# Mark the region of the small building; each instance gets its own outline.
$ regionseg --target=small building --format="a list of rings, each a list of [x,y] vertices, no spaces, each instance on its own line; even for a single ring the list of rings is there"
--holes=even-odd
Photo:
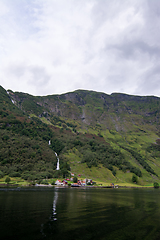
[[[62,181],[63,185],[64,186],[68,185],[68,182],[65,180]]]
[[[78,180],[77,183],[79,185],[81,185],[81,180]]]
[[[61,180],[57,180],[55,183],[55,185],[60,185],[58,186],[63,185],[63,181],[62,183]]]
[[[90,184],[88,183],[92,184],[92,179],[88,179],[87,184]]]
[[[86,186],[86,181],[84,179],[81,183],[82,186]]]
[[[81,185],[84,186],[86,186],[88,183],[88,185],[92,185],[93,183],[92,179],[86,179],[88,178],[84,179],[85,180],[81,181]]]

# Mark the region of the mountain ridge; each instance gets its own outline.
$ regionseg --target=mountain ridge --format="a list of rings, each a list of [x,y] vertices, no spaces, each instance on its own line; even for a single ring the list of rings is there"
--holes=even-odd
[[[22,108],[30,113],[35,111],[33,107],[38,109],[41,114],[43,109],[48,110],[48,112],[54,113],[57,116],[72,118],[74,120],[82,120],[84,123],[89,124],[91,123],[93,119],[97,122],[103,123],[107,117],[112,123],[117,120],[113,118],[121,117],[120,114],[139,114],[143,117],[143,121],[146,116],[145,123],[146,120],[150,121],[149,117],[154,115],[156,119],[151,118],[152,122],[159,121],[160,113],[160,98],[150,96],[148,97],[143,97],[124,94],[116,93],[109,95],[92,91],[82,90],[78,90],[73,92],[60,95],[51,95],[43,97],[36,97],[31,95],[20,93],[14,93],[14,95],[9,94],[11,98],[19,108],[23,109]],[[106,114],[108,113],[116,115],[109,118]],[[28,104],[30,99],[32,102],[32,106]],[[25,101],[28,97],[28,103],[26,107],[26,101]],[[88,115],[89,111],[91,116]],[[140,110],[143,109],[143,112]],[[118,130],[118,127],[115,128]]]

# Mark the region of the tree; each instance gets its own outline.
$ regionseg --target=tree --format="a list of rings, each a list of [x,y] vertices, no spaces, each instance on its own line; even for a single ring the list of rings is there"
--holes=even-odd
[[[137,183],[138,181],[137,176],[135,175],[132,176],[132,181],[133,183]]]
[[[74,177],[73,180],[74,183],[77,183],[78,180],[77,177]]]
[[[113,168],[112,173],[115,177],[116,175],[116,170],[114,169]]]
[[[51,185],[55,185],[55,181],[53,180],[52,179]]]
[[[1,179],[4,175],[2,171],[0,169],[0,177]]]
[[[7,176],[5,180],[5,181],[8,185],[11,180],[10,177]]]
[[[154,184],[154,188],[159,188],[159,184],[156,182],[154,182],[153,186]]]
[[[82,164],[83,163],[87,162],[86,163],[89,168],[91,168],[93,166],[97,167],[95,166],[97,166],[96,154],[93,152],[89,150],[86,150],[83,154]]]

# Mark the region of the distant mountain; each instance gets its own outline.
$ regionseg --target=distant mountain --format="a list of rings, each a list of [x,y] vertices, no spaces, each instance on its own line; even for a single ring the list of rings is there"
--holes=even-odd
[[[2,154],[0,168],[2,174],[11,173],[19,173],[22,177],[27,176],[31,177],[48,174],[49,177],[60,175],[69,175],[71,171],[84,177],[90,177],[105,181],[126,182],[130,182],[133,174],[137,175],[140,184],[144,184],[159,180],[160,172],[160,98],[152,96],[136,96],[118,93],[114,93],[110,95],[103,93],[91,91],[81,90],[59,95],[39,96],[33,96],[26,93],[7,91],[0,86],[0,104],[2,140],[1,141],[3,149],[0,150]],[[22,141],[30,141],[30,148],[26,149],[25,144],[22,146],[12,139],[21,137]],[[24,154],[17,152],[21,160],[17,161],[17,157],[12,153],[9,154],[9,148],[24,150]],[[59,154],[61,171],[56,172],[56,157],[54,151]],[[26,166],[26,161],[32,166],[23,168],[22,165]],[[31,154],[29,155],[25,154],[28,149]],[[51,146],[47,145],[49,140],[51,140]],[[6,165],[9,170],[5,170]],[[42,167],[43,163],[45,167]]]

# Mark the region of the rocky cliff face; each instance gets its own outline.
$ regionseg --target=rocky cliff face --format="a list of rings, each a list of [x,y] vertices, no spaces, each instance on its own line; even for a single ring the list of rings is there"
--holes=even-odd
[[[126,94],[114,93],[110,95],[93,91],[77,90],[77,91],[60,95],[54,95],[39,97],[32,96],[28,94],[9,91],[9,95],[12,100],[19,108],[28,113],[33,113],[39,116],[47,116],[48,120],[51,116],[55,116],[76,121],[83,125],[84,124],[92,126],[96,126],[96,124],[100,124],[102,128],[113,129],[117,131],[126,131],[133,130],[135,125],[139,125],[143,126],[146,124],[150,127],[155,129],[155,130],[159,131],[160,115],[160,98],[152,96],[145,97],[128,95]]]

